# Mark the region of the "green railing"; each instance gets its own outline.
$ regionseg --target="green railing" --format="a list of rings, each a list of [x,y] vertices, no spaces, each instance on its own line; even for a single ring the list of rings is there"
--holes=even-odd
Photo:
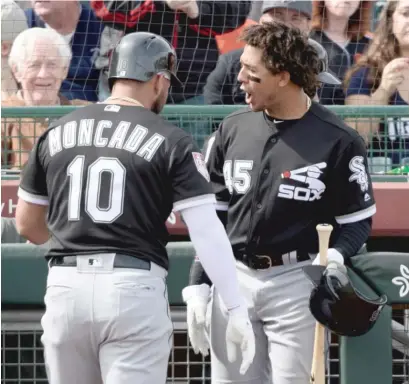
[[[167,105],[164,109],[162,116],[169,121],[192,134],[197,143],[201,147],[208,135],[216,129],[224,117],[244,106],[219,105],[211,106],[191,106]],[[343,119],[353,120],[356,119],[365,119],[375,124],[382,123],[388,123],[393,119],[397,120],[409,118],[409,106],[328,106],[328,109],[332,111]],[[71,112],[80,107],[63,106],[65,107],[2,107],[3,131],[7,125],[7,122],[13,121],[19,124],[23,118],[25,122],[33,122],[34,124],[32,135],[36,137],[42,132],[35,128],[39,125],[45,126],[51,120]],[[369,148],[368,153],[371,163],[371,173],[376,173],[386,171],[399,164],[393,164],[387,159],[385,154],[379,153],[377,150]],[[5,148],[3,156],[6,156],[11,153]],[[7,140],[7,134],[3,135],[3,140]],[[27,152],[27,150],[23,150],[20,152]]]

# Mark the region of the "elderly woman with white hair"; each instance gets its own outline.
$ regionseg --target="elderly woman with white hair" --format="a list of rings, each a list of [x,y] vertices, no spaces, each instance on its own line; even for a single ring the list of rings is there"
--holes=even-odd
[[[72,54],[70,47],[64,38],[52,29],[38,28],[31,28],[21,33],[13,43],[9,57],[9,65],[19,88],[17,92],[2,103],[2,107],[33,106],[85,105],[90,103],[80,100],[69,100],[60,94],[61,82],[66,78]],[[21,168],[25,163],[36,140],[47,128],[47,119],[33,119],[8,120],[3,123],[3,146],[3,163],[10,168]]]
[[[15,1],[11,0],[2,0],[1,3],[1,84],[2,100],[3,100],[9,97],[17,91],[17,84],[11,72],[8,62],[10,51],[15,38],[22,32],[28,28],[28,26],[25,13]]]

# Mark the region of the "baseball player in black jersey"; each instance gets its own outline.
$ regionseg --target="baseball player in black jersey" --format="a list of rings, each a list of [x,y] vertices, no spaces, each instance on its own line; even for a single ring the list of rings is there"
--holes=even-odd
[[[305,384],[309,382],[312,359],[315,320],[309,310],[309,297],[313,287],[301,267],[319,262],[316,224],[324,222],[334,226],[328,253],[328,268],[346,269],[344,263],[362,247],[371,232],[371,218],[376,210],[371,182],[369,177],[365,144],[359,135],[335,115],[309,98],[302,89],[314,86],[321,64],[317,53],[299,31],[278,22],[249,26],[242,37],[246,44],[241,59],[242,67],[239,76],[248,106],[226,117],[205,145],[204,154],[217,201],[216,205],[220,219],[224,224],[234,251],[241,290],[247,301],[250,317],[256,337],[256,356],[244,377],[239,375],[237,364],[228,362],[223,338],[226,331],[226,312],[220,300],[219,292],[197,261],[192,266],[190,285],[184,289],[188,311],[209,317],[205,337],[189,322],[192,345],[205,356],[208,352],[210,343],[212,384],[227,383],[278,384]]]
[[[148,384],[165,383],[173,330],[169,312],[165,279],[169,265],[166,250],[168,235],[165,223],[172,210],[180,212],[188,227],[193,244],[207,272],[220,293],[229,312],[229,328],[225,341],[232,352],[229,356],[232,361],[236,358],[234,345],[239,343],[243,359],[237,359],[244,374],[254,357],[254,336],[244,299],[240,294],[232,248],[214,207],[215,199],[207,170],[200,152],[189,135],[158,116],[166,101],[172,77],[175,81],[176,54],[168,42],[159,36],[148,33],[133,33],[125,36],[113,52],[109,77],[112,95],[106,102],[81,108],[53,122],[36,144],[24,169],[18,193],[19,198],[15,222],[20,233],[34,244],[44,243],[50,237],[50,249],[47,255],[49,270],[45,300],[46,310],[42,319],[45,360],[50,384]]]

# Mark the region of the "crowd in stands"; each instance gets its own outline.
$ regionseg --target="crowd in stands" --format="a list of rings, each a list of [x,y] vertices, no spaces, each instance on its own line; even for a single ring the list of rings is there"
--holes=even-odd
[[[135,31],[148,31],[161,35],[172,43],[178,54],[178,77],[182,80],[184,87],[173,86],[167,104],[210,105],[241,105],[246,103],[238,78],[242,45],[237,37],[245,25],[277,19],[300,29],[324,47],[328,54],[330,71],[343,81],[340,85],[325,84],[314,91],[315,100],[325,105],[370,105],[377,106],[396,105],[409,106],[409,0],[357,1],[326,0],[300,1],[188,0],[78,1],[23,1],[1,0],[2,107],[84,105],[105,100],[110,94],[107,78],[110,54],[122,35]],[[380,119],[353,119],[348,122],[365,138],[372,157],[385,160],[390,168],[409,161],[409,107],[407,117]],[[22,169],[36,138],[47,128],[47,119],[29,118],[14,120],[9,118],[2,121],[2,168]]]

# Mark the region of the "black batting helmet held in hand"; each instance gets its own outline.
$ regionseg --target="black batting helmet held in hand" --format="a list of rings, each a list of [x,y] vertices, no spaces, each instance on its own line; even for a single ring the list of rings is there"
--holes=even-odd
[[[160,36],[152,33],[144,32],[136,32],[127,34],[120,40],[111,55],[108,78],[110,90],[111,90],[115,79],[128,79],[143,82],[149,81],[156,75],[160,73],[167,73],[171,79],[179,85],[183,85],[176,75],[177,56],[175,50],[167,40]]]
[[[355,289],[352,284],[347,274],[338,269],[327,269],[323,266],[318,266],[311,265],[303,268],[303,271],[312,282],[314,287],[311,293],[309,305],[311,313],[317,321],[334,333],[343,336],[350,336],[348,337],[360,336],[368,332],[374,325],[387,301],[386,294],[374,300],[369,299]]]
[[[335,85],[339,85],[342,83],[338,77],[329,69],[329,65],[328,54],[325,48],[319,43],[313,39],[309,38],[308,41],[310,46],[314,48],[318,55],[319,59],[321,63],[321,70],[317,77],[319,81],[323,83]]]

